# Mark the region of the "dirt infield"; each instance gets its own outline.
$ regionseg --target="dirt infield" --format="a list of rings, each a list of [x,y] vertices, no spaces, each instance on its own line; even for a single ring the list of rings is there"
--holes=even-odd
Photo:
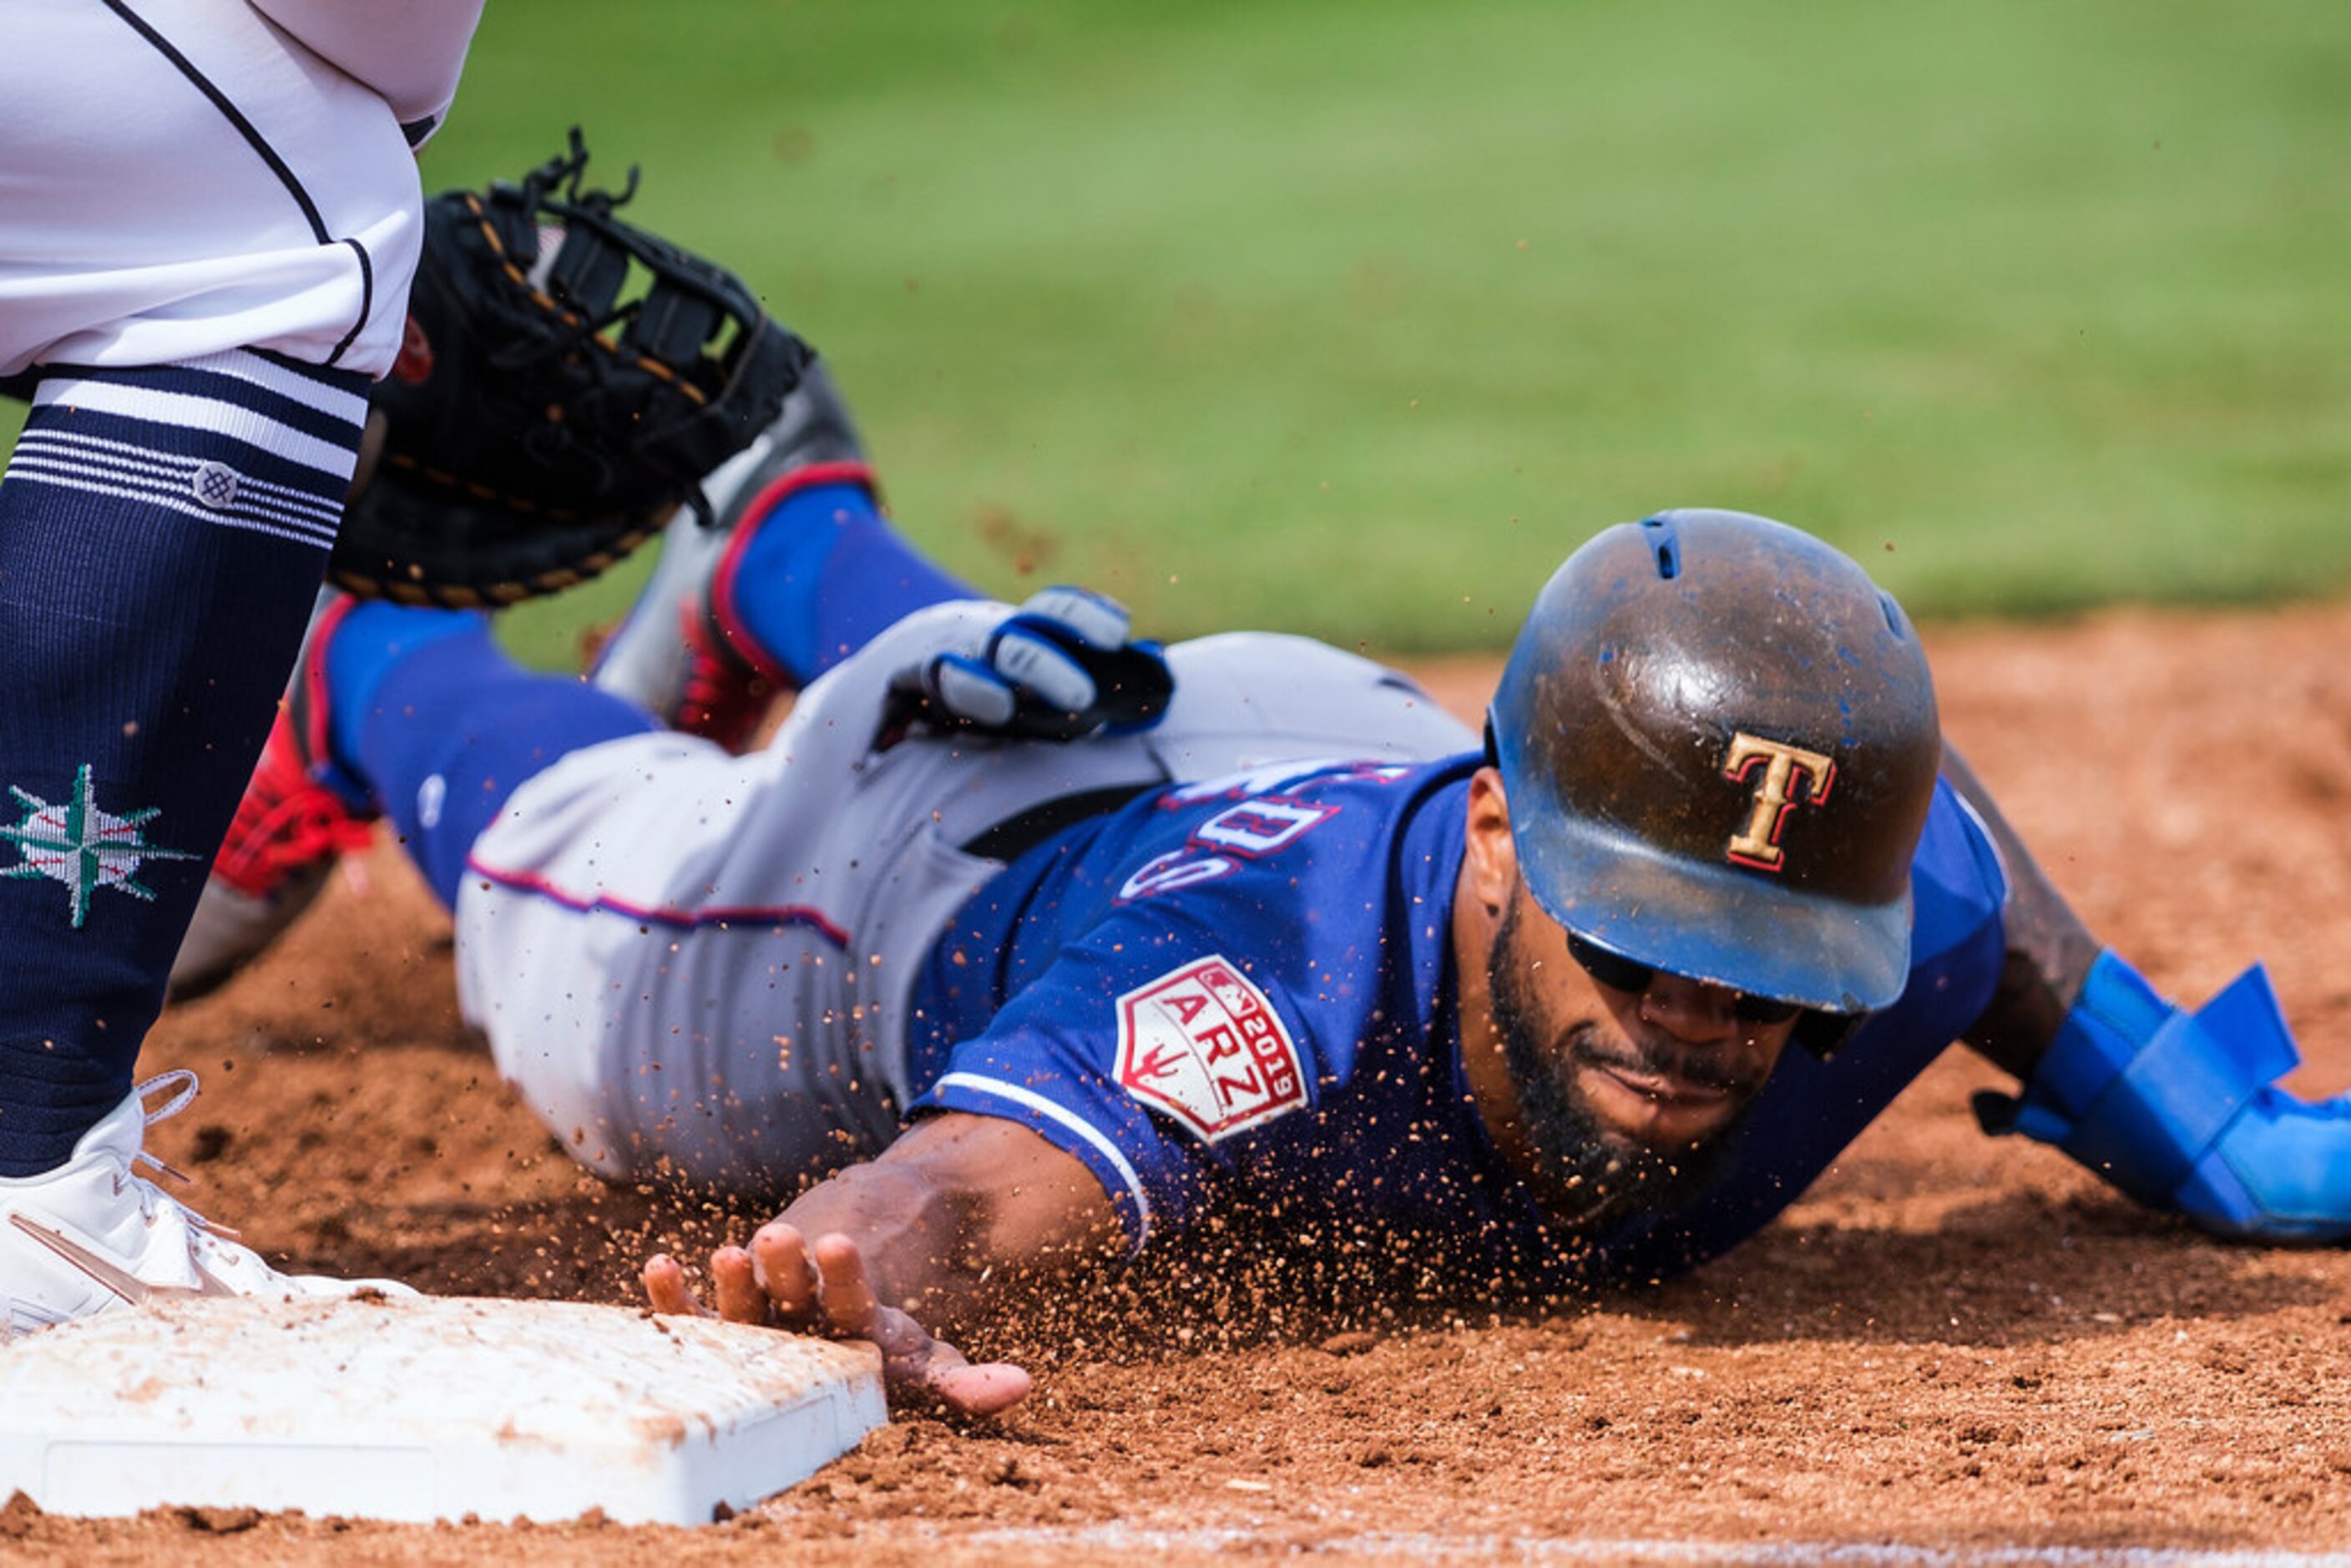
[[[102,1524],[0,1511],[0,1559],[279,1562],[344,1553],[392,1563],[496,1557],[664,1563],[676,1553],[857,1562],[1217,1561],[1261,1554],[1593,1562],[1812,1561],[1834,1542],[1855,1562],[1939,1561],[1996,1548],[2002,1562],[2105,1560],[2109,1547],[2176,1549],[2134,1562],[2246,1562],[2254,1550],[2351,1550],[2351,1253],[2222,1246],[2129,1206],[2048,1151],[1978,1135],[1965,1098],[1998,1075],[1954,1051],[1775,1227],[1720,1265],[1656,1291],[1539,1308],[1357,1302],[1284,1314],[1247,1281],[1191,1275],[1163,1284],[1150,1320],[1071,1343],[1016,1324],[985,1348],[1022,1350],[1043,1375],[1038,1397],[996,1428],[902,1419],[826,1474],[747,1515],[693,1534],[610,1526],[391,1528],[294,1517],[172,1513]],[[2120,614],[2042,630],[1942,627],[1930,634],[1948,727],[2090,923],[2179,997],[2199,1001],[2255,955],[2267,958],[2311,1060],[2292,1082],[2315,1095],[2351,1084],[2351,606],[2256,615]],[[454,1014],[445,925],[393,854],[381,849],[270,957],[220,993],[168,1016],[141,1066],[202,1071],[204,1097],[154,1134],[157,1151],[203,1180],[194,1200],[269,1253],[334,1272],[394,1272],[432,1291],[626,1300],[632,1262],[649,1244],[703,1249],[726,1221],[585,1179],[507,1094]],[[1490,665],[1427,669],[1445,700],[1468,713],[1483,703]]]

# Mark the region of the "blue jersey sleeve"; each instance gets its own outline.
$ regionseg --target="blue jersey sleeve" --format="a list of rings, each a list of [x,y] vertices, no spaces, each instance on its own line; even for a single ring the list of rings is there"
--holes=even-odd
[[[1448,884],[1453,866],[1398,853],[1416,806],[1452,774],[1318,765],[1321,772],[1272,788],[1219,792],[1211,785],[1130,807],[1087,844],[1069,849],[1044,897],[1020,899],[1019,931],[1008,932],[1005,991],[983,1027],[955,1043],[912,1112],[958,1111],[1019,1120],[1084,1163],[1103,1186],[1136,1249],[1152,1235],[1188,1228],[1236,1172],[1256,1176],[1312,1136],[1317,1108],[1350,1079],[1364,1043],[1387,1029],[1382,1019],[1431,1011],[1439,940],[1433,915],[1416,927],[1399,920],[1433,908],[1419,883]]]
[[[1019,1120],[1087,1165],[1108,1193],[1135,1249],[1155,1231],[1184,1229],[1198,1217],[1217,1172],[1229,1167],[1226,1141],[1312,1103],[1322,1067],[1311,1029],[1263,956],[1247,957],[1196,909],[1179,914],[1162,904],[1147,921],[1129,915],[1109,920],[1067,948],[1040,978],[1014,997],[983,1034],[960,1045],[916,1109],[958,1110]]]

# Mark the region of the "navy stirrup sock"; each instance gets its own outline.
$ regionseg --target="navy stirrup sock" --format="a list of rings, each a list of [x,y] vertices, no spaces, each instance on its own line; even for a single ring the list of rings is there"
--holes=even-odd
[[[30,417],[0,479],[0,1177],[38,1175],[64,1163],[81,1136],[129,1093],[141,1040],[159,1010],[169,967],[270,724],[340,518],[366,407],[366,379],[238,350],[170,368],[45,371]]]

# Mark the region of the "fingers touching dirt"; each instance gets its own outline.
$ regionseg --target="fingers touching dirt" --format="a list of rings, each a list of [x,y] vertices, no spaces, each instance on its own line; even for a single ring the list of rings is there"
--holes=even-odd
[[[758,1324],[768,1321],[768,1301],[758,1280],[753,1254],[738,1247],[728,1246],[717,1249],[713,1256],[711,1269],[712,1283],[718,1316],[729,1322]]]
[[[951,1344],[932,1336],[911,1314],[879,1301],[854,1240],[840,1233],[818,1237],[812,1249],[795,1228],[774,1221],[755,1233],[750,1248],[723,1247],[713,1253],[710,1273],[715,1312],[694,1292],[676,1261],[664,1254],[647,1260],[642,1277],[649,1303],[657,1312],[720,1317],[728,1322],[773,1326],[871,1340],[883,1353],[884,1375],[894,1395],[926,1397],[966,1416],[992,1416],[1026,1398],[1033,1384],[1028,1372],[1008,1364],[973,1364]]]
[[[642,1278],[649,1303],[654,1312],[664,1314],[709,1317],[713,1314],[703,1305],[686,1282],[683,1269],[667,1254],[657,1254],[647,1260],[642,1270]]]
[[[750,1246],[763,1291],[787,1323],[813,1325],[819,1318],[818,1280],[800,1233],[793,1227],[773,1221],[756,1231]],[[837,1324],[847,1332],[856,1333],[856,1323]]]

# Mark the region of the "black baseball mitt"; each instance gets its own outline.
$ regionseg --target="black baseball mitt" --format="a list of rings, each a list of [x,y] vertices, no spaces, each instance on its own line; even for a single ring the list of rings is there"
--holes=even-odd
[[[329,572],[335,584],[359,595],[462,607],[503,604],[559,590],[601,573],[655,533],[681,505],[702,506],[699,480],[749,443],[775,416],[812,356],[805,342],[770,319],[745,285],[727,271],[613,215],[636,192],[636,169],[618,193],[581,187],[588,152],[576,127],[566,152],[514,183],[439,195],[427,204],[425,242],[400,359],[371,401],[384,430],[375,473],[349,507]]]

